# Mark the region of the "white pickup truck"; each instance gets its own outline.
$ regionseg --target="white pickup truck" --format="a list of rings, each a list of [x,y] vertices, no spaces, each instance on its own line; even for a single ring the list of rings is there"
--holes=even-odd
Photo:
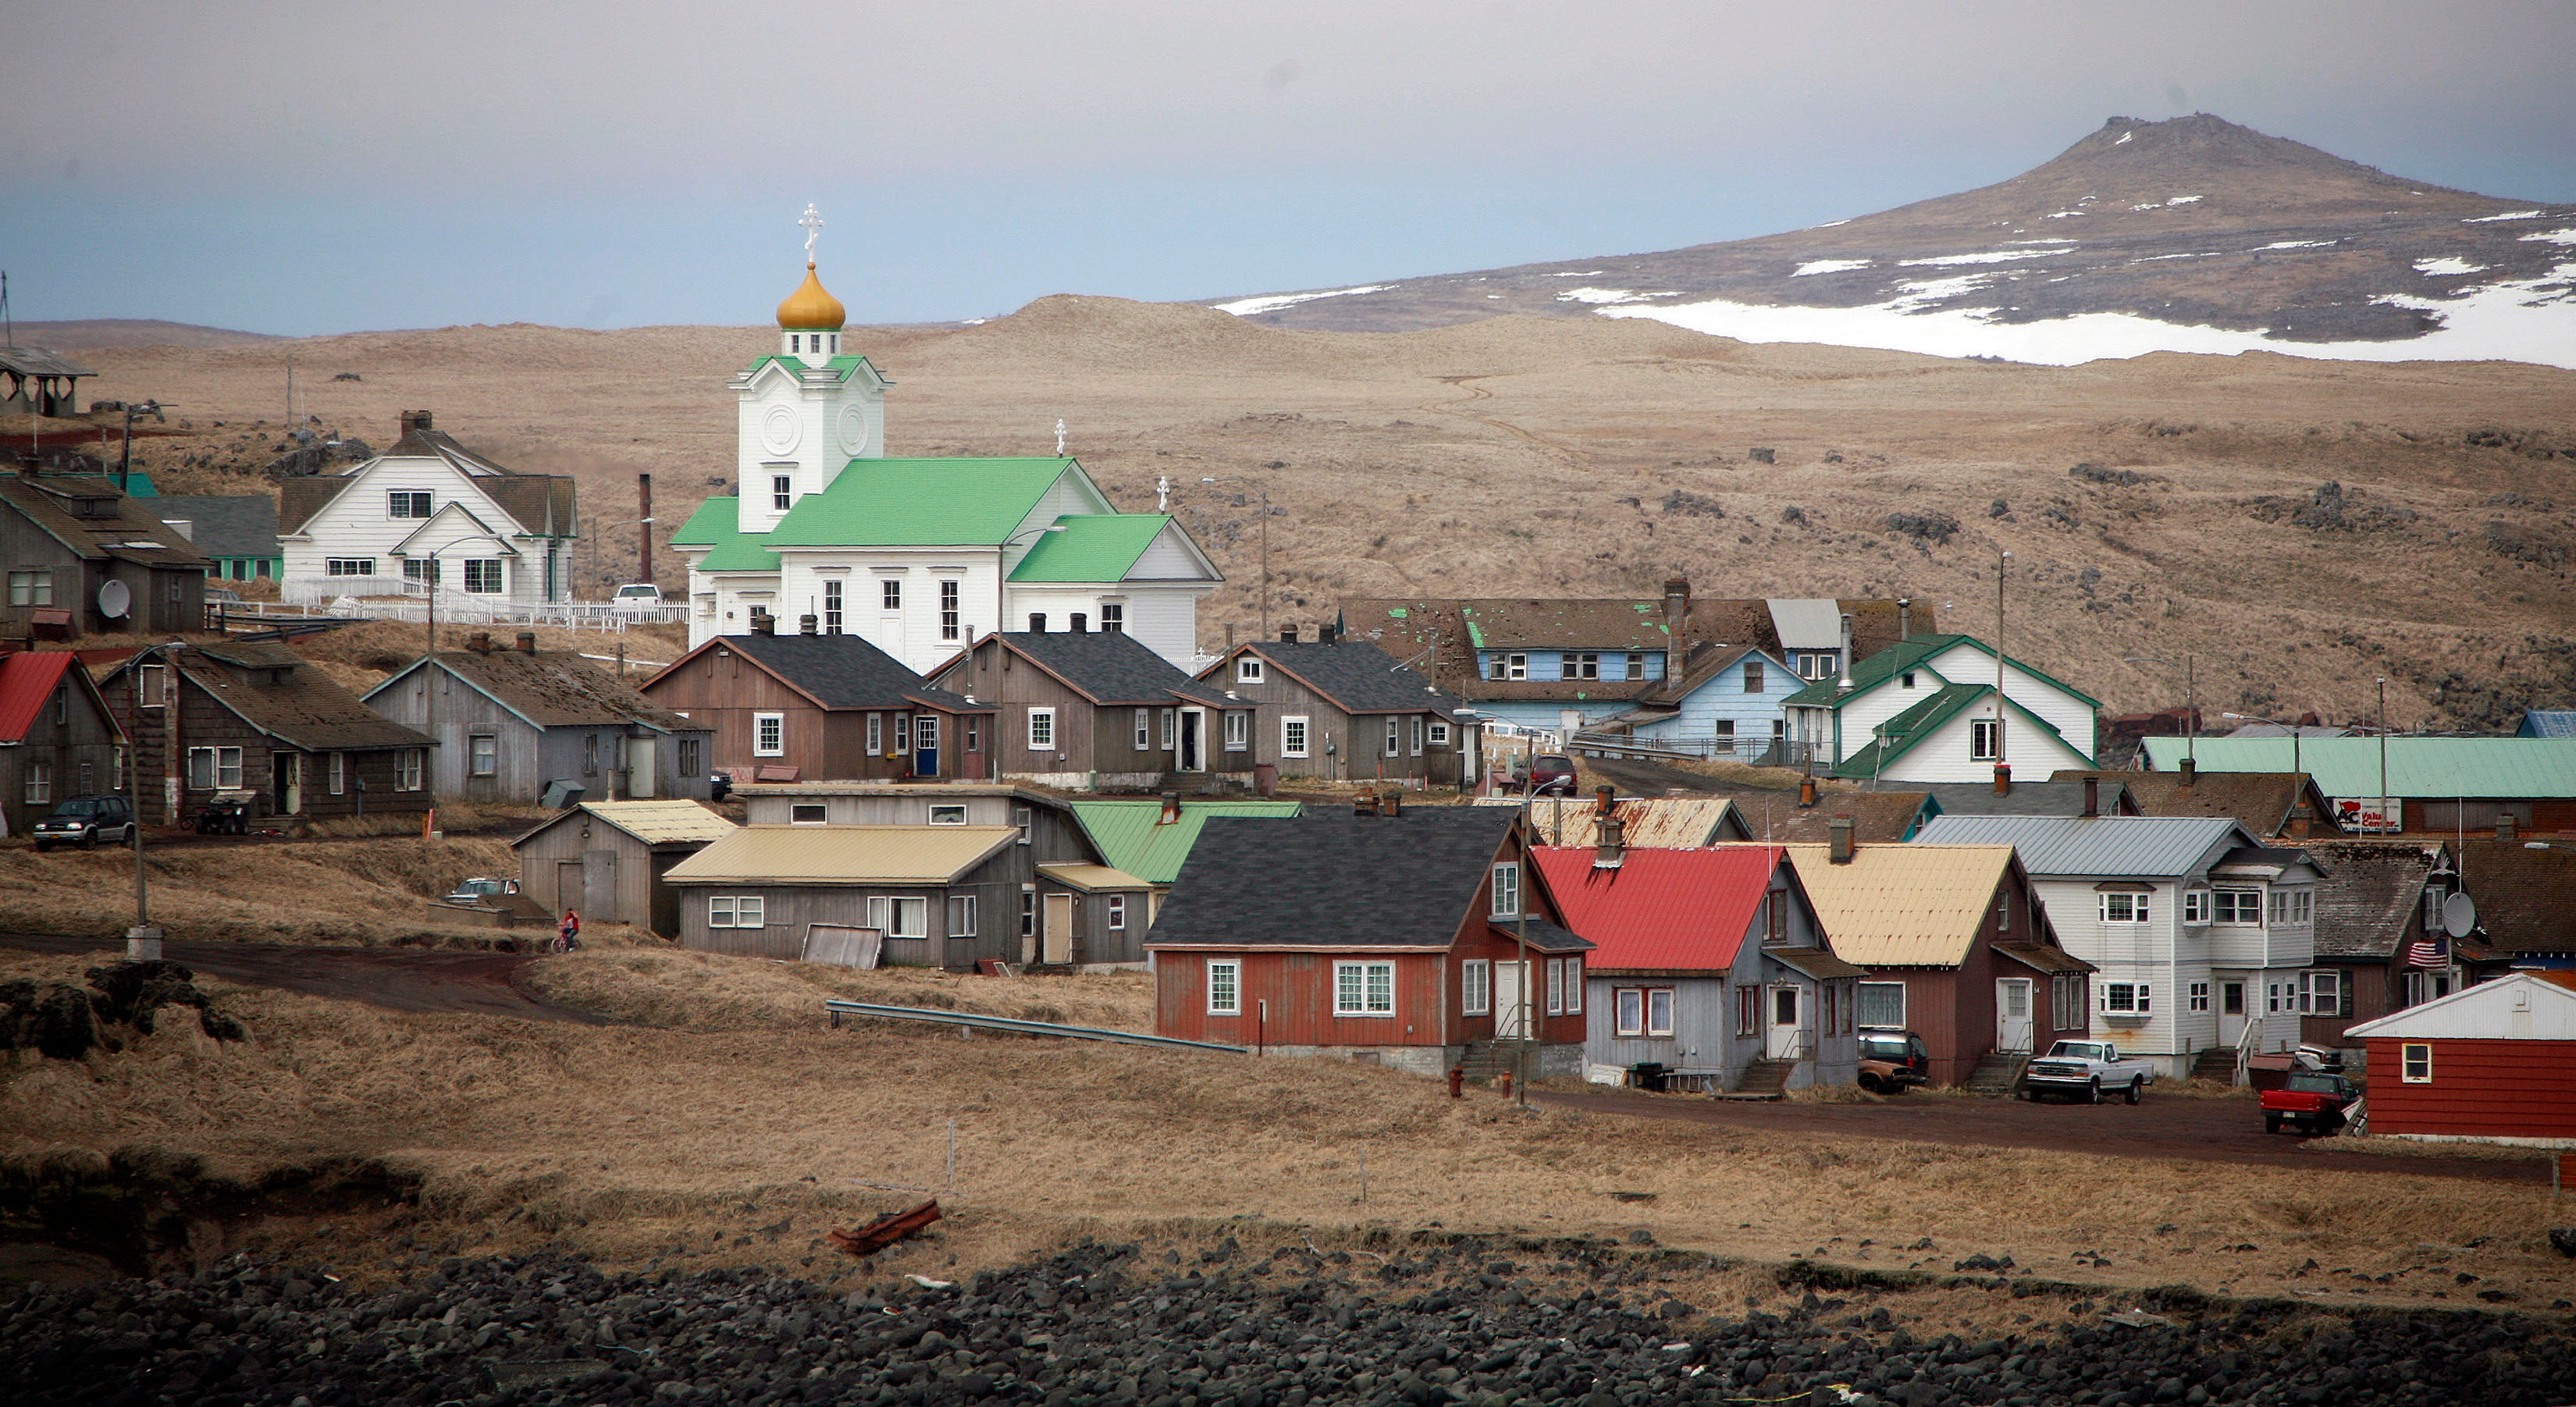
[[[2030,1062],[2023,1077],[2022,1097],[2035,1102],[2046,1092],[2062,1093],[2096,1104],[2107,1091],[2119,1091],[2130,1105],[2138,1104],[2155,1075],[2148,1061],[2125,1059],[2115,1045],[2101,1041],[2057,1041],[2046,1054]]]

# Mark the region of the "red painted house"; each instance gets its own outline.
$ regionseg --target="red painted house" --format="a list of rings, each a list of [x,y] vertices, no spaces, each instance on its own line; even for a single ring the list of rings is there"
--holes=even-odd
[[[2519,971],[2349,1029],[2347,1036],[2367,1042],[2369,1076],[2366,1110],[2368,1132],[2429,1141],[2465,1141],[2576,1149],[2576,971]]]
[[[1210,817],[1179,874],[1147,942],[1157,974],[1158,1034],[1238,1044],[1270,1054],[1335,1055],[1436,1076],[1471,1059],[1489,1062],[1494,1041],[1517,1035],[1523,1010],[1536,1030],[1528,1066],[1536,1074],[1571,1075],[1581,1061],[1586,1020],[1581,998],[1588,943],[1567,929],[1545,883],[1526,863],[1519,810],[1478,807],[1404,807],[1392,789],[1378,806],[1288,818]]]

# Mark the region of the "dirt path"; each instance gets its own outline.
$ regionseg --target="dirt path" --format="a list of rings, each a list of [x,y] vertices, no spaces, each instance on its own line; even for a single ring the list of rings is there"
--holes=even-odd
[[[2317,1151],[2303,1137],[2264,1134],[2256,1107],[2245,1100],[2149,1096],[2140,1107],[2111,1103],[2095,1106],[1978,1098],[1907,1098],[1878,1103],[1825,1103],[1725,1101],[1596,1088],[1564,1091],[1533,1091],[1533,1100],[1559,1107],[1635,1117],[1666,1118],[1759,1131],[1821,1133],[1859,1137],[2300,1168],[2312,1171],[2374,1172],[2527,1183],[2548,1181],[2545,1160],[2513,1161]]]
[[[539,1001],[515,982],[516,972],[533,959],[527,955],[247,944],[172,942],[165,945],[164,956],[204,974],[244,984],[273,987],[336,999],[360,1001],[398,1011],[496,1016],[600,1025],[618,1024],[595,1014]],[[119,942],[57,935],[0,934],[0,948],[54,954],[119,951]]]

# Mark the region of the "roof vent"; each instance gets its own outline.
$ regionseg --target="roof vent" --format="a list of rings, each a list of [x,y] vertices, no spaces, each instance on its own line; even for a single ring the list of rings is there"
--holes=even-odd
[[[521,631],[516,634],[517,649],[522,653],[533,655],[537,652],[537,637],[533,631]]]

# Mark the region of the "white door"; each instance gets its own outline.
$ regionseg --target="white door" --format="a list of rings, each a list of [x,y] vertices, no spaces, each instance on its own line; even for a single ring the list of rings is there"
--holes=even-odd
[[[627,772],[625,791],[627,799],[651,799],[656,796],[655,757],[655,739],[648,737],[627,738]]]
[[[1043,935],[1042,958],[1048,965],[1068,965],[1074,960],[1074,895],[1058,892],[1042,895]]]
[[[2219,979],[2218,1039],[2221,1046],[2234,1050],[2242,1038],[2247,1022],[2252,994],[2251,985],[2241,977]]]
[[[1802,993],[1800,987],[1784,985],[1769,988],[1770,1011],[1765,1052],[1767,1058],[1778,1060],[1797,1060],[1805,1057],[1802,1016]]]
[[[1525,966],[1517,962],[1496,962],[1494,966],[1493,1010],[1497,1039],[1519,1039],[1523,1033],[1524,1006],[1523,1002]]]
[[[2033,982],[2028,979],[1998,979],[1996,1050],[2008,1053],[2027,1053],[2033,1050],[2034,1026],[2031,1009]]]

